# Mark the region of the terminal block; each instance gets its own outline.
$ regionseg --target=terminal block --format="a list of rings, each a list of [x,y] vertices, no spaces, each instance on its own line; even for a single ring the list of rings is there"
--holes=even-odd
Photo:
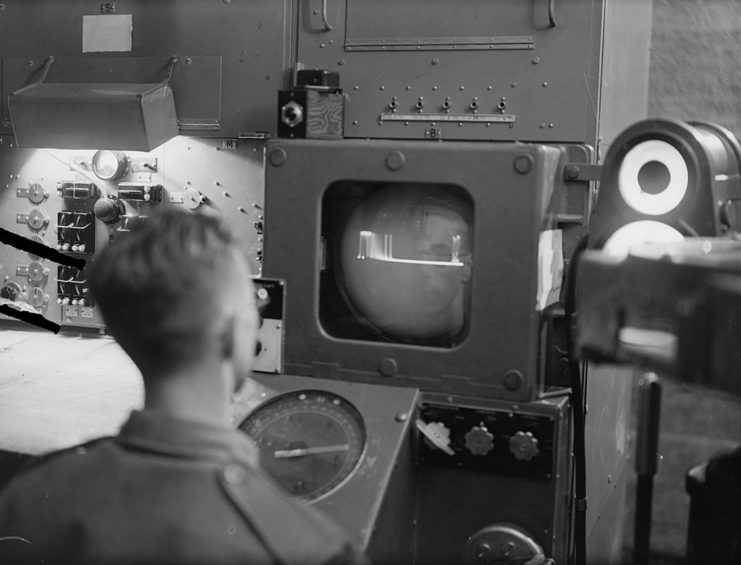
[[[58,213],[57,228],[57,249],[67,252],[82,253],[94,253],[95,249],[95,233],[94,214],[90,212],[64,211]]]
[[[57,303],[64,306],[68,305],[93,306],[93,302],[84,272],[70,266],[58,266],[57,281]]]
[[[94,199],[98,197],[99,193],[97,185],[91,182],[64,181],[57,184],[59,195],[65,199],[77,200],[88,199]]]
[[[162,201],[162,185],[155,185],[143,183],[134,183],[126,182],[118,184],[118,197],[122,199],[133,201],[138,201],[154,203]]]

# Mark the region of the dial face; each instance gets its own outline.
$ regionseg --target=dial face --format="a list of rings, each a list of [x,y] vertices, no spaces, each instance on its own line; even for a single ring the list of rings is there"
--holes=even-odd
[[[355,407],[340,396],[325,391],[303,390],[280,395],[255,409],[240,425],[240,429],[253,439],[260,449],[262,466],[273,478],[290,493],[307,500],[315,500],[335,490],[348,478],[358,465],[363,455],[365,446],[365,431],[362,417]]]
[[[28,276],[30,281],[38,282],[42,280],[45,275],[43,266],[40,262],[36,261],[32,261],[28,267]]]
[[[93,171],[101,180],[115,180],[121,176],[126,167],[126,156],[120,152],[108,150],[100,150],[95,153],[93,157],[92,164]]]
[[[37,204],[41,203],[46,198],[46,194],[43,188],[40,184],[36,183],[32,183],[29,187],[28,193],[28,197],[31,202]]]

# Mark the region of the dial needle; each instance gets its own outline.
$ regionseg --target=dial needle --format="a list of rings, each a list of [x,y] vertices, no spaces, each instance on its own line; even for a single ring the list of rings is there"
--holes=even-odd
[[[349,451],[349,444],[339,444],[337,445],[319,446],[293,449],[283,450],[276,450],[273,455],[276,459],[298,457],[306,455],[329,453],[341,451]]]

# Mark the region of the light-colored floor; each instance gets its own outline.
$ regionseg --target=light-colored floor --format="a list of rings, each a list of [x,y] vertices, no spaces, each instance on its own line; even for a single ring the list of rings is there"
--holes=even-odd
[[[143,388],[139,374],[132,362],[111,338],[62,334],[56,335],[47,331],[20,330],[1,327],[0,332],[0,449],[36,455],[116,432],[131,410],[141,407],[143,402]]]

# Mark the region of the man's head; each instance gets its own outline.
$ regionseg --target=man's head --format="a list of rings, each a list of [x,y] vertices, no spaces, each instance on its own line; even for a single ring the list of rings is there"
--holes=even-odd
[[[96,259],[90,275],[91,290],[110,332],[138,366],[146,381],[200,367],[214,366],[223,362],[229,363],[239,384],[248,375],[253,358],[257,315],[254,304],[253,289],[246,260],[239,251],[231,234],[218,219],[207,215],[171,210],[150,217],[147,222],[109,244]]]

